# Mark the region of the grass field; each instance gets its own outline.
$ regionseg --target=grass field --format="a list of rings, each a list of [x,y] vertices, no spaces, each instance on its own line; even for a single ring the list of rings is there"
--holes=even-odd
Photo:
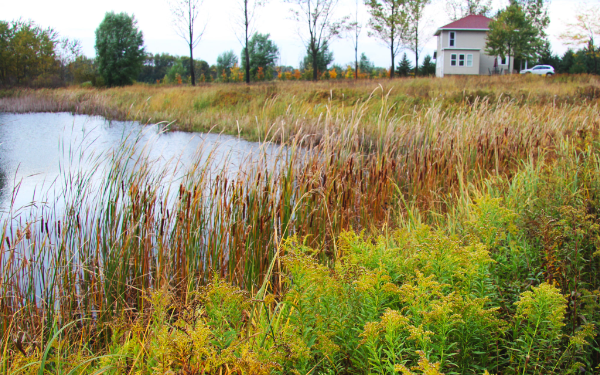
[[[137,86],[104,90],[71,89],[3,92],[0,111],[70,111],[145,122],[174,121],[173,128],[194,131],[210,129],[283,144],[275,167],[264,158],[235,175],[207,176],[211,161],[193,166],[176,192],[159,188],[171,176],[135,156],[134,146],[117,148],[103,177],[102,189],[93,190],[86,175],[73,179],[67,196],[71,205],[64,217],[46,213],[3,224],[0,290],[2,373],[361,374],[542,374],[593,373],[599,370],[600,269],[600,81],[594,76],[523,77],[517,76],[345,83],[282,83],[258,85],[214,85],[198,88]]]

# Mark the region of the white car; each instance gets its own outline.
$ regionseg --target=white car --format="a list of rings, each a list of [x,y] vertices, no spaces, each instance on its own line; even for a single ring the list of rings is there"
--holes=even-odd
[[[554,68],[552,66],[546,65],[537,65],[529,69],[525,69],[520,72],[520,74],[534,74],[538,75],[551,76],[555,74]]]

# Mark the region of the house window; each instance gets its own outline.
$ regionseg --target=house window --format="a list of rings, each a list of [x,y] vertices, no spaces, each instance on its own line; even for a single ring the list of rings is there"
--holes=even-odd
[[[456,66],[457,64],[457,54],[451,54],[451,66]]]
[[[436,60],[437,58],[437,51],[434,51],[433,54],[433,59]]]
[[[507,65],[507,61],[506,57],[501,57],[501,65]]]
[[[473,65],[473,55],[471,54],[467,54],[466,66],[468,67],[472,67]]]
[[[455,47],[455,42],[456,36],[455,32],[450,32],[449,35],[449,46],[451,47]]]
[[[460,54],[459,57],[459,66],[464,67],[465,65],[465,56],[464,54]]]

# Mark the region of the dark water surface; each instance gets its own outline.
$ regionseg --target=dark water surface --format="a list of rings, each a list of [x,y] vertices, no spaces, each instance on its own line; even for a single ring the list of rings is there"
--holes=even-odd
[[[60,208],[64,187],[70,183],[67,179],[75,174],[85,175],[90,169],[106,167],[109,156],[116,148],[136,142],[141,147],[136,147],[133,157],[146,155],[156,168],[167,168],[173,171],[170,183],[175,183],[196,160],[204,160],[210,155],[213,160],[212,167],[216,172],[226,164],[230,174],[243,167],[247,168],[253,156],[265,151],[264,155],[274,155],[280,150],[278,146],[244,141],[236,137],[212,134],[173,132],[165,132],[161,125],[151,125],[143,126],[135,122],[108,121],[103,118],[62,113],[9,114],[0,112],[0,210],[5,214],[34,203],[36,208],[42,205]],[[91,179],[100,178],[101,173],[94,173]]]

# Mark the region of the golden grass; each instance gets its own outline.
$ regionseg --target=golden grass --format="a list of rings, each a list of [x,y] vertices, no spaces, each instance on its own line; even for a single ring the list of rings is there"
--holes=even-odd
[[[143,315],[149,291],[165,289],[183,301],[216,275],[250,291],[266,285],[275,296],[284,291],[281,275],[282,240],[294,234],[314,249],[314,257],[324,264],[333,264],[341,254],[336,238],[347,229],[375,233],[407,223],[442,223],[459,205],[469,201],[468,192],[482,187],[490,177],[509,180],[526,161],[534,165],[542,159],[551,160],[558,144],[571,139],[583,144],[598,139],[600,108],[591,88],[599,85],[595,77],[558,77],[548,80],[521,76],[407,80],[339,84],[285,83],[246,86],[218,85],[193,88],[168,88],[141,86],[103,90],[62,89],[53,91],[17,91],[0,100],[0,108],[18,111],[53,109],[96,114],[113,114],[119,118],[152,121],[177,119],[180,128],[189,121],[188,130],[211,128],[248,137],[281,141],[283,146],[275,164],[263,158],[231,177],[225,169],[217,177],[208,175],[212,163],[193,165],[176,192],[167,192],[159,188],[169,177],[142,159],[131,159],[136,153],[125,147],[117,148],[100,190],[94,192],[84,181],[72,186],[72,208],[63,216],[33,216],[23,221],[6,221],[3,226],[0,290],[2,298],[0,327],[6,332],[23,332],[40,340],[49,338],[46,329],[56,320],[63,324],[77,317],[86,317],[81,336],[95,341],[96,349],[110,342],[110,324],[116,319],[136,319]],[[208,106],[195,111],[194,105],[204,99]],[[134,161],[136,169],[126,168]],[[169,196],[177,198],[169,205]]]
[[[477,98],[495,103],[499,99],[511,99],[520,104],[535,105],[584,105],[597,102],[600,96],[599,81],[595,76],[561,76],[549,78],[516,75],[497,77],[459,77],[440,79],[428,78],[369,81],[274,82],[249,85],[239,84],[211,84],[195,87],[184,86],[166,87],[140,84],[128,87],[107,89],[83,89],[76,87],[52,90],[18,90],[0,94],[0,111],[15,112],[68,112],[97,115],[118,120],[137,120],[143,123],[164,121],[173,122],[172,128],[187,131],[212,131],[240,135],[252,141],[264,138],[270,127],[281,128],[283,136],[314,134],[322,135],[323,127],[318,124],[320,118],[326,114],[333,118],[346,118],[362,103],[366,103],[358,129],[370,137],[378,133],[382,107],[386,107],[386,118],[396,118],[426,111],[436,104],[446,111],[451,112],[465,104],[470,104]],[[373,96],[387,100],[369,100]],[[306,134],[298,134],[301,128]],[[346,125],[342,119],[339,126]]]

